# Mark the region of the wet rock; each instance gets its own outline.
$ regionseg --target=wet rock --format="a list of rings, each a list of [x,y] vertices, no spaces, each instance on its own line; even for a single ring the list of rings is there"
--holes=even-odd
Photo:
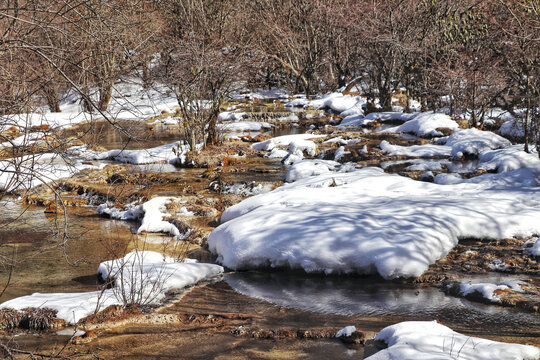
[[[62,205],[60,204],[55,203],[51,203],[45,208],[44,213],[49,214],[62,214],[64,213],[64,209]]]
[[[4,309],[0,310],[0,329],[7,330],[17,328],[31,330],[42,330],[55,329],[66,325],[65,321],[56,318],[56,310],[45,308],[26,308],[19,311],[11,309]]]
[[[356,330],[354,332],[347,336],[343,336],[339,337],[340,340],[345,343],[352,344],[365,344],[366,340],[366,337],[364,333],[360,331]]]
[[[455,132],[452,129],[448,128],[436,128],[435,130],[443,134],[443,136],[449,136],[453,134]]]

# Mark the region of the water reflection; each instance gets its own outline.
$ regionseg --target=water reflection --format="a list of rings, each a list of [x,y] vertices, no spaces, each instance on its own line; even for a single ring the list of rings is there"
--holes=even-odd
[[[540,324],[536,315],[499,307],[473,303],[467,300],[448,296],[438,289],[431,287],[415,288],[407,285],[385,281],[376,277],[357,277],[353,278],[323,277],[282,273],[269,273],[248,272],[230,274],[224,280],[239,293],[278,305],[298,309],[330,314],[367,316],[374,317],[397,317],[406,319],[427,320],[439,319],[448,324],[457,324],[473,329],[480,325],[484,327],[482,331],[493,329],[497,331],[504,329],[508,332],[524,332],[539,333]]]

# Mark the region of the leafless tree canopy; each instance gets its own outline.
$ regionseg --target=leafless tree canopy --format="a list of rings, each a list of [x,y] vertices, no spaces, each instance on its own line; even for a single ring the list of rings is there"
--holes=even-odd
[[[69,89],[79,92],[85,111],[101,112],[106,111],[115,82],[123,75],[137,73],[148,83],[159,81],[167,84],[177,96],[184,121],[194,125],[186,135],[190,143],[201,138],[215,142],[214,130],[205,130],[214,120],[222,100],[232,91],[244,86],[280,86],[309,95],[342,87],[354,80],[363,87],[364,95],[378,97],[384,109],[390,109],[392,93],[404,86],[409,97],[419,99],[426,108],[438,108],[442,96],[447,97],[452,113],[459,110],[472,112],[473,125],[481,126],[485,111],[489,106],[498,105],[509,109],[528,108],[527,123],[536,123],[538,118],[539,5],[537,0],[508,1],[448,0],[334,1],[206,0],[4,0],[0,6],[0,114],[24,112],[44,103],[53,111],[60,111],[59,98]]]

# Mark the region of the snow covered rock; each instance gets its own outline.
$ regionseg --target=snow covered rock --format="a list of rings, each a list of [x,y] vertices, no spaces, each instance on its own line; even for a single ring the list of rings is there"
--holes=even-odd
[[[312,139],[320,137],[325,137],[325,135],[300,134],[299,134],[294,135],[289,135],[281,136],[269,139],[265,141],[259,142],[251,145],[251,149],[265,151],[270,151],[275,148],[279,146],[288,146],[292,142]]]
[[[524,152],[522,145],[515,145],[503,149],[491,151],[487,151],[479,155],[480,164],[477,168],[489,171],[505,172],[525,168],[535,169],[540,171],[540,160],[537,155]]]
[[[340,163],[334,161],[324,160],[303,160],[293,164],[289,169],[286,175],[285,180],[287,182],[293,182],[307,177],[319,175],[325,173],[329,173],[339,167]]]
[[[425,136],[436,137],[445,135],[440,129],[458,130],[458,124],[447,115],[439,113],[427,112],[423,113],[420,113],[412,118],[412,119],[397,127],[390,128],[382,131],[383,132],[398,132],[411,133],[423,137]]]
[[[128,205],[128,210],[122,210],[112,207],[108,204],[103,204],[97,207],[98,214],[106,215],[114,219],[125,220],[140,220],[141,224],[137,231],[138,235],[143,232],[152,233],[167,233],[177,239],[185,238],[188,234],[181,234],[177,227],[171,223],[162,219],[169,215],[165,212],[166,206],[176,198],[166,197],[156,197],[143,204],[135,206],[133,205]]]
[[[271,129],[274,126],[265,122],[240,121],[240,122],[221,123],[217,125],[218,130],[224,132],[240,132],[259,131]]]
[[[379,144],[380,149],[386,154],[392,156],[399,155],[403,155],[411,157],[434,157],[441,156],[443,157],[450,156],[451,150],[449,147],[442,145],[429,144],[421,145],[403,146],[390,144],[388,141],[384,140]]]
[[[540,257],[540,238],[535,238],[537,239],[527,241],[524,245],[524,253],[531,256]],[[532,246],[528,247],[529,246],[532,242]]]
[[[446,359],[489,360],[495,359],[502,360],[534,360],[540,357],[540,349],[534,346],[497,342],[485,339],[462,335],[437,322],[419,321],[410,321],[395,324],[385,328],[376,336],[375,340],[384,341],[389,347],[369,357],[365,360],[388,360],[392,359],[409,360],[442,360]]]
[[[315,143],[311,141],[303,139],[293,140],[289,145],[289,153],[295,153],[293,154],[301,153],[305,153],[309,156],[315,156],[317,151],[317,147]]]
[[[454,133],[447,138],[445,145],[452,148],[451,155],[455,158],[460,158],[466,155],[477,155],[486,151],[504,148],[511,145],[510,141],[494,133],[487,131],[483,131],[473,128],[468,129],[463,129],[455,131]]]

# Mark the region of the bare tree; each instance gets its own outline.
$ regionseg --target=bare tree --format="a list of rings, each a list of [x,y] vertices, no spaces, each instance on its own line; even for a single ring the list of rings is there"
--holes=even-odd
[[[236,20],[238,1],[229,0],[215,1],[201,0],[197,1],[177,0],[165,7],[169,15],[167,31],[161,57],[161,66],[158,70],[158,77],[172,89],[178,101],[181,119],[181,125],[191,150],[195,150],[199,141],[204,145],[218,143],[216,128],[217,117],[222,104],[232,91],[240,87],[246,79],[249,63],[255,59],[255,53],[249,50],[249,35]]]

